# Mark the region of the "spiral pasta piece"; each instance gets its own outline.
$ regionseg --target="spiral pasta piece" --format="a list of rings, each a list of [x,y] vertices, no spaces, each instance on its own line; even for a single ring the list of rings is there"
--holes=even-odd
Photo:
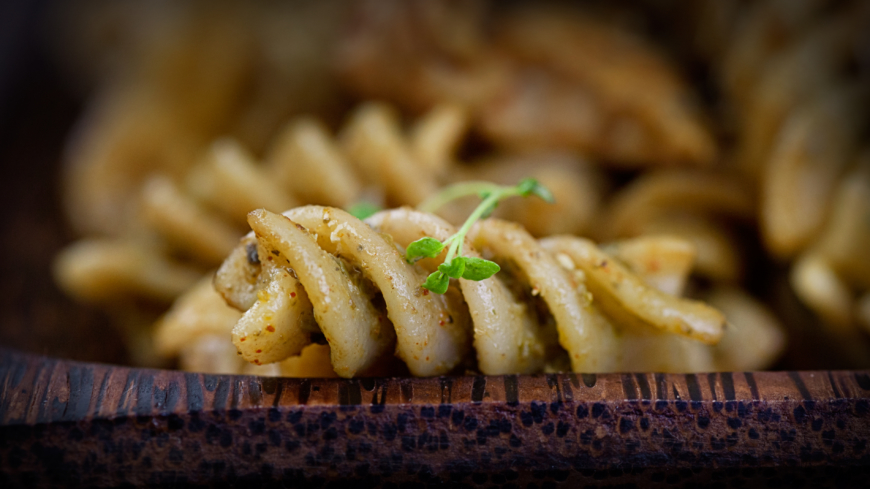
[[[301,118],[287,125],[276,139],[266,159],[271,170],[287,187],[307,202],[338,206],[346,206],[351,204],[358,198],[363,184],[322,123],[314,119]],[[321,185],[325,181],[330,181],[330,186]]]
[[[238,321],[232,331],[233,342],[237,345],[239,352],[245,360],[255,364],[267,364],[300,354],[303,348],[312,342],[311,335],[320,331],[314,319],[312,306],[305,290],[289,270],[276,266],[264,266],[259,276],[264,285],[258,290],[257,299]]]
[[[693,213],[675,212],[655,216],[638,227],[640,235],[658,235],[665,234],[675,236],[688,241],[694,245],[696,256],[693,265],[693,273],[717,281],[729,283],[737,282],[744,273],[744,262],[739,241],[735,238],[735,233],[723,225],[721,221]]]
[[[613,329],[598,318],[591,306],[591,301],[584,284],[565,270],[552,255],[545,250],[527,231],[517,224],[494,219],[490,219],[477,224],[470,234],[471,241],[477,248],[487,251],[495,261],[515,270],[531,287],[531,294],[542,298],[554,321],[560,344],[568,351],[572,368],[576,371],[593,371],[602,372],[614,369],[613,354],[615,339]]]
[[[767,163],[762,179],[760,210],[760,229],[768,249],[776,256],[790,258],[802,251],[823,229],[839,181],[852,161],[861,137],[864,116],[858,108],[868,100],[868,91],[863,83],[853,86],[840,86],[795,110],[784,123]]]
[[[252,212],[249,219],[252,228],[266,249],[287,262],[288,266],[292,268],[310,297],[314,316],[330,345],[333,366],[340,375],[353,376],[372,366],[381,354],[392,346],[392,335],[379,324],[377,312],[361,288],[349,280],[336,259],[321,248],[303,226],[287,222],[285,217],[263,210]],[[279,277],[286,283],[277,285],[275,292],[277,300],[282,289],[293,285],[288,271],[279,271]],[[256,304],[246,314],[256,311]],[[261,298],[262,302],[268,302],[268,298]],[[274,311],[279,313],[280,304]]]
[[[802,102],[830,89],[838,80],[838,72],[847,61],[850,46],[867,24],[869,10],[861,7],[846,10],[824,20],[814,27],[809,34],[800,39],[782,53],[768,60],[749,97],[741,127],[741,136],[739,140],[736,157],[739,165],[750,175],[759,176],[766,163],[784,121],[792,110],[799,106]]]
[[[169,357],[177,355],[201,337],[209,337],[226,338],[227,334],[240,319],[241,313],[226,304],[212,286],[212,277],[208,276],[203,278],[187,291],[157,323],[154,336],[155,347],[163,355]]]
[[[621,261],[634,273],[643,279],[649,285],[665,293],[675,296],[681,296],[690,272],[698,254],[697,250],[693,243],[684,239],[664,235],[654,236],[649,235],[630,240],[614,243],[601,247],[602,251]]]
[[[609,239],[637,235],[645,223],[665,213],[681,209],[689,209],[694,213],[715,214],[747,220],[752,219],[756,213],[755,199],[750,189],[739,179],[731,175],[682,170],[661,170],[645,174],[621,190],[611,201],[600,220],[601,228],[598,232],[601,236]]]
[[[288,211],[283,217],[263,211],[255,211],[250,218],[252,227],[266,248],[280,253],[297,275],[313,304],[315,317],[332,349],[333,364],[340,376],[351,376],[369,367],[392,346],[392,330],[382,325],[378,318],[381,314],[371,305],[373,294],[350,282],[345,268],[354,267],[379,290],[388,316],[394,327],[398,355],[415,375],[435,375],[448,372],[460,363],[470,349],[469,323],[460,298],[425,293],[419,286],[425,279],[421,271],[404,262],[398,250],[368,226],[343,211],[315,206],[309,206]]]
[[[370,103],[364,105],[353,114],[341,137],[341,144],[349,159],[371,180],[383,184],[389,201],[399,205],[416,205],[437,189],[436,181],[429,167],[418,162],[412,152],[410,145],[404,141],[397,114],[384,104]]]
[[[542,240],[543,247],[552,253],[564,253],[585,272],[588,284],[599,304],[611,317],[620,319],[626,324],[639,321],[656,329],[693,338],[708,344],[715,344],[721,339],[725,320],[721,313],[702,303],[669,295],[648,286],[625,267],[600,250],[589,240],[571,237],[555,237]]]
[[[459,284],[473,323],[474,333],[474,346],[480,371],[491,376],[510,373],[528,373],[540,371],[544,365],[546,352],[552,340],[538,323],[529,307],[514,297],[503,282],[498,279],[479,281],[459,279]],[[436,216],[405,208],[376,213],[365,221],[376,230],[389,235],[398,244],[404,247],[423,236],[430,236],[442,241],[455,233],[454,228]],[[435,271],[441,259],[427,259],[418,263],[429,272]],[[472,248],[470,243],[465,243],[464,256],[480,257],[479,253]]]
[[[123,301],[126,295],[145,297],[160,303],[169,303],[193,285],[200,276],[197,270],[169,259],[153,249],[140,243],[127,240],[97,239],[79,240],[65,249],[54,259],[53,273],[60,287],[71,296],[91,302],[106,303]]]

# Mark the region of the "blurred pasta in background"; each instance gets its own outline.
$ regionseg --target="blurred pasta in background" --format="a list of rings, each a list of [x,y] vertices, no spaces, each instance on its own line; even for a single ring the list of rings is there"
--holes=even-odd
[[[132,363],[212,372],[299,376],[336,375],[335,345],[311,315],[318,305],[280,306],[296,320],[295,342],[257,365],[235,331],[264,325],[250,318],[258,293],[292,286],[256,263],[270,245],[247,236],[249,211],[260,209],[278,213],[309,204],[347,209],[360,201],[386,208],[418,205],[448,184],[471,180],[510,184],[532,176],[552,190],[557,203],[520,199],[502,202],[493,217],[521,224],[531,246],[545,248],[554,274],[586,285],[610,338],[593,342],[603,363],[572,363],[568,355],[580,348],[559,323],[560,308],[533,295],[527,271],[505,274],[506,303],[541,313],[512,319],[517,324],[540,323],[536,354],[508,365],[490,361],[475,320],[449,368],[428,370],[412,362],[397,322],[396,337],[374,348],[393,348],[402,360],[366,363],[366,374],[437,374],[469,370],[497,373],[571,369],[684,371],[765,369],[782,358],[792,368],[870,366],[870,150],[867,125],[870,108],[870,3],[815,0],[497,3],[480,1],[167,2],[91,0],[56,6],[50,30],[58,61],[87,102],[66,146],[62,193],[67,220],[80,237],[55,258],[55,279],[67,294],[106,310],[125,334]],[[651,295],[705,300],[728,321],[716,347],[651,329],[656,311],[637,311],[580,260],[591,253],[619,263],[627,283]],[[476,204],[471,197],[452,202],[436,212],[447,224],[460,225]],[[383,215],[367,222],[402,247],[403,224],[390,231]],[[481,253],[501,256],[482,228],[473,240]],[[639,313],[647,329],[624,325]],[[474,307],[465,288],[454,299]]]

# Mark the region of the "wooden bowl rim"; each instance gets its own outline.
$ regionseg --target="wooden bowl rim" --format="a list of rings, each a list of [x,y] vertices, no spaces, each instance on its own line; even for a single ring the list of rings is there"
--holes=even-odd
[[[156,485],[183,482],[195,485],[242,480],[252,483],[308,481],[316,486],[330,480],[362,483],[508,480],[583,483],[661,483],[665,474],[681,474],[697,478],[716,477],[747,477],[752,485],[764,482],[756,468],[803,477],[820,468],[841,467],[839,486],[860,485],[870,464],[870,371],[732,372],[689,374],[624,373],[349,379],[299,379],[233,375],[214,375],[77,362],[24,353],[0,347],[0,477],[24,486],[47,487],[75,479],[80,486]],[[92,474],[92,467],[101,467],[109,472]]]

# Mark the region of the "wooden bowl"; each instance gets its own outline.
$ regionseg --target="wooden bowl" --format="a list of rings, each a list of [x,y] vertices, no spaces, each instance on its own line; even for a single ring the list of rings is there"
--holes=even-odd
[[[523,487],[588,484],[627,487],[687,486],[712,482],[718,487],[804,485],[837,487],[866,486],[870,456],[870,372],[764,372],[692,374],[565,374],[373,379],[295,379],[185,373],[59,360],[2,349],[0,353],[0,487],[47,487],[61,484],[78,487],[240,485],[278,485],[319,487],[328,482],[373,487],[394,487],[398,484]]]

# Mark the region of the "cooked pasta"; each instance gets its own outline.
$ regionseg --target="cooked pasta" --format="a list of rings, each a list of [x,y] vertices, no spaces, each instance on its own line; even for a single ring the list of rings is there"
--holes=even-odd
[[[738,298],[724,300],[735,316],[753,318],[771,338],[754,354],[731,346],[709,347],[727,333],[724,316],[711,307],[668,293],[687,278],[695,254],[691,243],[672,237],[646,237],[608,245],[609,255],[587,240],[565,236],[537,241],[519,225],[491,218],[475,225],[467,239],[464,256],[483,256],[502,264],[502,272],[484,281],[458,279],[442,297],[421,287],[427,273],[436,270],[443,258],[428,258],[411,265],[403,259],[402,250],[423,235],[446,240],[456,229],[436,216],[407,208],[379,212],[363,222],[334,207],[306,206],[277,215],[261,209],[248,215],[253,232],[242,240],[215,276],[215,288],[228,303],[244,312],[232,329],[232,340],[242,358],[256,365],[288,361],[321,336],[325,339],[334,371],[343,378],[370,374],[393,362],[393,355],[402,360],[411,374],[429,376],[472,368],[487,374],[530,373],[567,368],[590,373],[630,369],[678,371],[714,370],[729,365],[764,365],[782,348],[780,327],[757,306]],[[187,296],[178,311],[194,311],[184,303],[196,303],[196,294]],[[229,325],[219,327],[229,334]]]
[[[459,103],[469,110],[475,127],[500,146],[517,149],[551,148],[579,150],[623,166],[651,166],[681,163],[707,166],[716,158],[716,145],[700,119],[688,89],[657,52],[628,33],[588,19],[575,10],[536,5],[509,9],[494,18],[491,39],[471,5],[442,5],[441,17],[421,4],[402,2],[362,2],[355,8],[359,26],[344,43],[340,63],[343,78],[352,89],[367,97],[389,98],[415,111],[443,102]],[[448,41],[455,38],[444,19],[464,19],[463,27],[471,30],[460,47]],[[634,80],[641,78],[646,83],[643,91],[634,90]],[[567,46],[584,46],[580,49],[563,49]],[[408,35],[409,28],[420,34]]]
[[[172,262],[178,254],[203,272],[221,262],[244,232],[242,226],[248,211],[259,206],[276,212],[302,202],[346,206],[363,198],[399,205],[416,205],[438,188],[447,176],[462,171],[453,154],[462,137],[465,124],[464,113],[453,106],[437,106],[406,131],[389,106],[372,102],[359,107],[339,134],[333,136],[323,125],[304,117],[289,123],[276,139],[262,164],[236,139],[222,138],[203,148],[198,159],[181,176],[157,167],[148,175],[137,175],[137,192],[127,191],[129,217],[110,233],[119,244],[131,240]],[[526,173],[554,183],[554,190],[565,209],[558,219],[543,222],[536,216],[540,206],[527,210],[507,205],[507,214],[530,226],[537,236],[557,232],[578,232],[586,228],[601,196],[595,184],[603,178],[591,168],[577,168],[570,156],[555,154],[529,157],[542,161],[539,169]],[[85,298],[98,292],[79,293],[90,273],[100,274],[96,260],[75,262],[80,255],[63,252],[57,266],[78,267],[82,273],[56,272],[65,276],[59,283],[73,294]],[[495,180],[512,179],[528,164],[521,158],[516,163],[499,166],[515,168]],[[173,299],[184,289],[168,287],[148,294]],[[456,221],[461,209],[443,213]],[[69,182],[73,188],[79,184],[74,179]]]
[[[86,211],[78,208],[79,217],[99,223],[108,236],[93,242],[82,242],[63,251],[55,261],[55,274],[60,285],[74,297],[93,302],[142,299],[170,303],[210,268],[218,265],[233,249],[243,232],[247,212],[258,207],[279,211],[302,202],[347,205],[363,197],[400,204],[416,204],[441,184],[433,171],[426,174],[426,164],[454,165],[452,154],[462,133],[462,115],[449,107],[437,108],[410,131],[405,130],[387,106],[375,103],[362,105],[339,136],[333,136],[321,125],[304,118],[291,122],[277,138],[262,164],[237,140],[225,137],[203,147],[197,159],[191,150],[187,156],[194,164],[169,164],[138,168],[124,167],[127,157],[141,150],[126,146],[128,153],[115,150],[98,158],[79,147],[73,153],[82,160],[69,176],[69,185],[76,195],[103,201]],[[112,146],[115,128],[88,127],[87,138]],[[168,151],[157,142],[145,139],[149,152]],[[106,182],[119,179],[123,184],[118,189],[105,190]],[[111,220],[101,210],[112,213]],[[103,172],[96,179],[92,172]]]

